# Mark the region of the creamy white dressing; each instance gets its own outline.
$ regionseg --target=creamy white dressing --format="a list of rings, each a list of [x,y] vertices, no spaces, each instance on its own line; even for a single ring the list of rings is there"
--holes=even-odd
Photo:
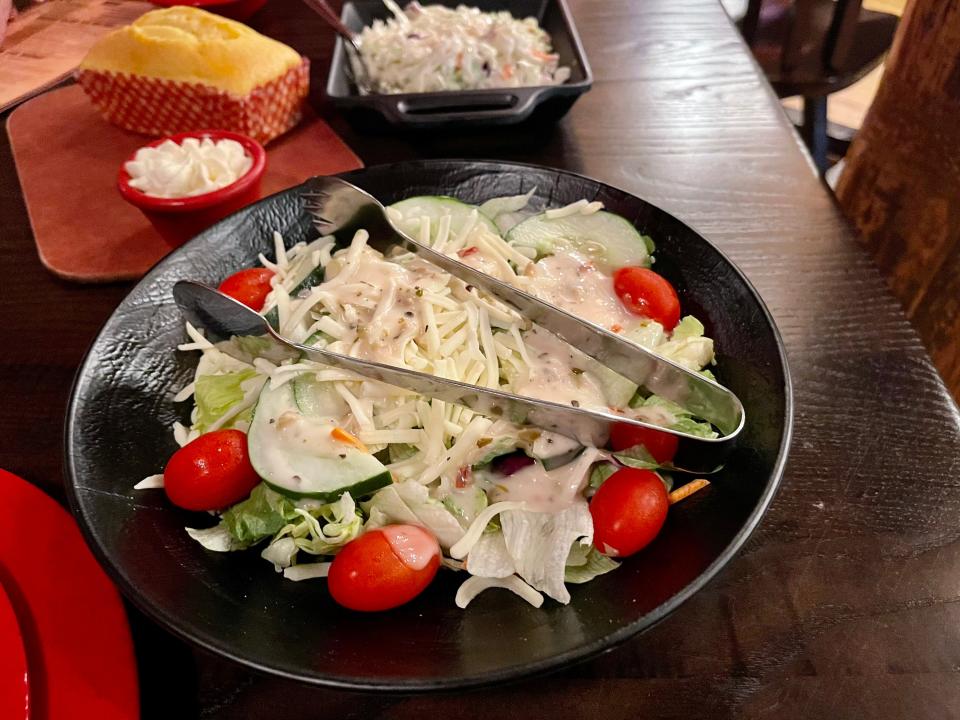
[[[277,443],[281,447],[286,447],[292,450],[302,450],[305,445],[318,455],[331,457],[342,451],[343,443],[333,439],[331,434],[338,422],[331,418],[307,418],[299,412],[294,410],[287,410],[275,418],[271,418],[267,421],[275,430]]]
[[[612,278],[598,269],[590,259],[574,251],[564,251],[544,258],[529,266],[526,272],[527,287],[531,293],[578,316],[608,329],[628,330],[641,324],[642,319],[628,311],[615,293]]]
[[[435,290],[447,283],[439,269],[421,260],[413,260],[403,265],[383,259],[379,254],[365,247],[353,267],[340,267],[337,275],[322,286],[322,301],[326,308],[348,320],[346,331],[340,339],[351,355],[365,359],[391,364],[399,364],[406,344],[422,334],[424,326],[418,295],[427,290]]]
[[[506,282],[515,282],[517,277],[510,267],[502,258],[498,260],[488,251],[477,246],[471,246],[457,253],[457,260],[481,272]]]
[[[577,407],[605,407],[607,403],[603,390],[590,373],[584,372],[574,364],[575,358],[571,346],[547,331],[535,326],[523,336],[531,363],[514,382],[514,389],[517,394],[543,399]]]
[[[389,525],[378,530],[382,533],[396,555],[408,568],[415,570],[420,570],[426,567],[434,556],[438,556],[441,552],[437,539],[431,534],[422,528],[414,525]]]
[[[538,512],[559,512],[571,506],[584,490],[591,465],[602,457],[602,453],[594,447],[588,447],[572,462],[549,471],[539,462],[522,469],[508,477],[498,480],[492,492],[492,498],[495,502],[504,501],[516,501],[525,503],[526,509]]]
[[[580,445],[577,441],[573,439],[557,433],[548,431],[542,431],[534,441],[531,447],[531,451],[534,457],[541,458],[551,458],[571,453]]]

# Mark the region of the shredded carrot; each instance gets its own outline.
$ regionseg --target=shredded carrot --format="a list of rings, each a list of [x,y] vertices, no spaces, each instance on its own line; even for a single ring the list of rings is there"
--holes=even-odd
[[[502,66],[501,73],[503,79],[509,79],[513,77],[513,67],[509,64],[505,64]]]
[[[711,484],[708,480],[700,478],[692,481],[684,485],[669,493],[668,498],[671,505],[676,503],[686,498]]]
[[[547,62],[557,59],[559,55],[545,53],[541,51],[537,50],[531,51],[531,55],[542,61]]]
[[[357,438],[340,427],[335,427],[331,432],[331,437],[338,441],[352,446],[364,452],[369,452],[368,448]]]
[[[611,326],[611,331],[615,333],[618,333],[622,332],[623,328],[620,324],[615,324]]]

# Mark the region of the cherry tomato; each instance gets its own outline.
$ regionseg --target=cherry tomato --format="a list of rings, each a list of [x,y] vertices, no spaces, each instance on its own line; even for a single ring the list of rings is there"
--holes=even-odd
[[[613,557],[620,557],[632,555],[648,545],[657,535],[665,522],[669,505],[669,500],[663,482],[653,471],[630,468],[623,468],[611,475],[600,487],[590,501],[590,510],[594,525],[594,544],[600,552]]]
[[[679,438],[671,434],[650,429],[642,428],[621,423],[617,423],[612,426],[610,436],[610,446],[615,451],[620,451],[642,444],[658,463],[663,464],[672,460],[677,452]]]
[[[218,510],[245,499],[260,480],[249,460],[246,435],[239,430],[227,429],[215,431],[202,435],[175,452],[166,465],[164,472],[164,488],[171,502],[182,508],[199,511]]]
[[[393,525],[368,531],[347,544],[335,557],[328,573],[328,588],[335,601],[347,608],[360,611],[379,611],[394,608],[411,600],[422,592],[432,581],[440,565],[441,552],[436,538],[424,528],[411,525]]]
[[[648,269],[640,267],[624,267],[616,270],[613,276],[615,292],[629,311],[635,314],[650,318],[660,323],[667,331],[671,331],[680,320],[680,303],[675,289],[665,278]]]
[[[263,268],[252,268],[242,270],[226,278],[220,285],[218,289],[222,292],[237,300],[258,312],[263,308],[265,300],[271,289],[270,281],[274,274],[271,270]]]

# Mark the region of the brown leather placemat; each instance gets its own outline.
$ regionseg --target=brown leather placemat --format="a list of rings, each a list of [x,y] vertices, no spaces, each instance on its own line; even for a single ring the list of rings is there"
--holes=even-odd
[[[120,164],[148,138],[112,127],[97,114],[79,86],[73,85],[48,92],[21,105],[9,116],[7,128],[40,259],[49,270],[64,278],[81,282],[103,282],[138,278],[170,250],[139,210],[125,203],[114,185]],[[301,182],[310,176],[336,173],[362,167],[362,162],[323,121],[310,115],[296,130],[268,145],[268,167],[262,184],[265,196]]]
[[[5,38],[0,46],[0,111],[44,89],[52,86],[70,74],[97,40],[111,30],[130,23],[155,6],[139,0],[47,0],[26,7],[10,21]]]

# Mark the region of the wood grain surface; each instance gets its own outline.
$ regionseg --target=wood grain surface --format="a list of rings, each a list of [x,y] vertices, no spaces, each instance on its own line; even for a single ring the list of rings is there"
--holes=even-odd
[[[777,718],[960,718],[960,416],[903,313],[844,223],[736,33],[715,0],[575,0],[571,4],[598,82],[555,129],[404,137],[357,136],[321,99],[332,42],[330,33],[295,0],[273,0],[251,23],[311,57],[318,108],[368,165],[406,157],[471,156],[533,161],[580,171],[649,199],[698,227],[741,266],[766,299],[786,340],[797,403],[794,447],[782,488],[760,529],[720,577],[662,624],[598,659],[541,679],[479,692],[411,697],[356,695],[314,689],[267,678],[191,650],[131,610],[146,717],[395,719],[556,718]],[[9,337],[0,350],[0,466],[20,474],[61,498],[61,423],[73,371],[94,334],[128,286],[74,287],[45,273],[34,252],[7,145],[0,148],[0,267],[5,295],[0,316]]]
[[[151,139],[122,129],[104,121],[78,84],[57,88],[22,103],[10,113],[7,123],[7,134],[40,259],[46,268],[63,279],[91,283],[138,279],[172,250],[145,216],[116,192],[116,173],[130,155]],[[300,126],[267,145],[267,166],[262,179],[261,196],[270,195],[297,184],[316,174],[330,174],[360,168],[360,161],[322,119],[317,118],[308,107]],[[79,171],[87,173],[90,180],[78,185],[76,178]]]
[[[838,200],[903,304],[955,398],[960,398],[960,206],[956,201],[960,191],[960,168],[955,159],[960,146],[960,85],[956,76],[960,53],[960,1],[915,0],[903,18],[879,91],[862,127],[854,139],[837,190]]]

